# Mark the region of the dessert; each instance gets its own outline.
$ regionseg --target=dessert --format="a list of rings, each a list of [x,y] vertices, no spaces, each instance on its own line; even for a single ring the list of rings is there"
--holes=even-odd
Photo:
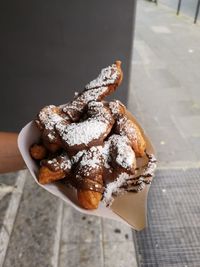
[[[50,105],[43,108],[35,119],[35,123],[39,130],[41,138],[39,144],[32,144],[30,151],[31,157],[38,162],[39,166],[38,180],[40,184],[45,184],[61,180],[67,181],[66,185],[76,188],[77,198],[80,206],[86,209],[96,209],[101,201],[107,206],[111,206],[114,197],[127,192],[138,192],[142,190],[146,184],[151,183],[156,165],[156,160],[153,154],[147,154],[146,147],[147,145],[142,131],[135,121],[131,119],[126,108],[121,102],[117,100],[106,102],[104,98],[115,91],[122,81],[123,76],[120,61],[116,61],[113,65],[103,69],[98,77],[85,86],[83,92],[76,94],[73,100],[67,104],[58,106]],[[136,165],[140,157],[147,159],[145,168],[140,168]]]

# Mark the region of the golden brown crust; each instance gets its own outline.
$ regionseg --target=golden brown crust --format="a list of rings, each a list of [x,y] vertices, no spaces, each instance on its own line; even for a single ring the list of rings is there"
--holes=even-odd
[[[93,209],[97,209],[100,201],[102,197],[102,194],[100,192],[96,192],[88,190],[77,190],[77,195],[79,203],[84,209],[89,209],[89,210]]]
[[[32,158],[36,160],[40,160],[44,159],[47,155],[47,153],[48,153],[46,148],[42,145],[37,144],[33,144],[30,149],[30,153]]]
[[[121,67],[121,61],[119,60],[118,59],[115,63],[117,67],[119,75],[118,74],[118,78],[116,82],[116,87],[120,85],[123,79],[123,73]]]
[[[131,143],[131,145],[136,155],[136,156],[141,157],[145,155],[146,143],[143,135],[140,129],[134,120],[130,119],[127,115],[127,111],[125,106],[118,101],[112,101],[109,103],[109,107],[113,116],[115,119],[115,126],[113,130],[114,133],[124,136],[127,136]]]
[[[39,173],[38,177],[39,183],[43,184],[47,184],[61,179],[65,178],[65,172],[62,170],[53,171],[48,168],[49,167],[43,166],[42,166],[39,171]]]
[[[131,142],[133,149],[135,152],[136,156],[141,157],[143,157],[145,154],[146,147],[146,143],[144,138],[139,128],[135,122],[131,120],[127,120],[129,121],[130,128],[134,129],[136,133],[137,138],[135,140],[131,133],[131,131],[127,132],[127,136]]]
[[[146,146],[146,142],[140,130],[137,126],[136,124],[135,126],[138,138],[137,142],[138,146],[138,151],[136,151],[136,155],[140,157],[143,157],[145,154]]]

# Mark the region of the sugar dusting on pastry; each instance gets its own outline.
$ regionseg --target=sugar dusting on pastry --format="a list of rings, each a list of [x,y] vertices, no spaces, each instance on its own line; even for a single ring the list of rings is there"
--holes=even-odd
[[[92,140],[97,139],[106,131],[106,125],[105,123],[101,121],[97,121],[94,119],[90,119],[90,120],[78,123],[79,124],[73,123],[65,126],[64,124],[58,124],[55,126],[64,142],[70,146],[85,144],[87,144],[86,145],[92,141]]]
[[[110,113],[109,109],[102,104],[104,103],[98,102],[93,101],[88,103],[88,118],[83,121],[77,123],[73,123],[65,125],[62,121],[55,126],[64,143],[68,146],[73,146],[80,145],[82,144],[87,145],[93,141],[94,140],[98,140],[99,138],[103,138],[107,136],[114,122]]]
[[[121,82],[122,78],[121,62],[116,61],[116,63],[102,70],[98,77],[86,85],[83,92],[75,94],[74,99],[66,104],[57,107],[53,105],[48,106],[42,109],[39,114],[36,123],[41,133],[43,144],[49,152],[48,158],[41,161],[41,165],[47,167],[44,175],[51,174],[51,179],[43,179],[43,181],[53,181],[53,177],[57,180],[67,177],[69,183],[77,189],[78,200],[81,201],[81,206],[89,209],[96,208],[98,203],[102,198],[104,203],[108,206],[112,205],[113,198],[126,192],[137,192],[143,189],[146,184],[151,183],[156,166],[156,160],[153,155],[145,153],[146,143],[139,128],[134,121],[129,119],[126,112],[126,108],[120,101],[116,100],[109,102],[103,102],[104,98],[112,93]],[[136,167],[136,157],[142,157],[146,155],[148,162],[146,167],[141,170]],[[50,149],[44,138],[56,145],[56,148]]]
[[[69,115],[69,116],[72,120],[73,121],[78,121],[81,116],[85,109],[85,108],[89,102],[90,101],[100,101],[104,98],[112,93],[118,85],[120,76],[122,79],[122,72],[120,69],[119,65],[121,65],[121,61],[120,63],[119,61],[114,64],[102,70],[99,76],[95,79],[85,86],[85,88],[83,92],[75,95],[74,100],[70,102],[63,106],[63,112],[64,112]]]
[[[85,150],[85,153],[84,153],[80,163],[81,167],[87,166],[93,168],[98,168],[101,163],[101,160],[99,158],[102,154],[102,146],[94,146],[92,147],[87,151],[89,151],[87,154]]]
[[[114,200],[113,195],[119,195],[123,193],[124,191],[120,188],[130,176],[129,174],[125,173],[121,173],[116,179],[115,181],[108,184],[105,189],[103,197],[103,201],[106,206],[108,206],[112,204],[113,200]]]
[[[63,106],[63,111],[66,112],[70,109],[75,110],[79,112],[81,112],[85,106],[86,105],[91,101],[98,101],[101,96],[101,95],[105,94],[108,89],[107,87],[103,86],[102,87],[96,88],[92,90],[84,91],[82,94],[78,95],[80,94],[75,95],[74,101],[70,102]]]
[[[56,134],[54,128],[56,124],[64,120],[64,119],[59,113],[59,108],[53,105],[50,105],[45,107],[39,112],[38,116],[39,122],[47,131],[47,137],[52,143],[56,138]],[[66,120],[66,115],[65,118]]]
[[[53,110],[56,109],[56,106],[52,105],[50,105],[42,109],[38,115],[39,119],[44,126],[47,130],[54,130],[54,128],[55,124],[63,120],[63,118]]]
[[[121,110],[126,108],[125,107],[119,100],[115,100],[110,102],[109,103],[109,107],[113,116],[116,118],[118,118],[121,113]]]
[[[109,138],[110,146],[114,148],[116,153],[115,154],[115,159],[118,164],[119,165],[124,168],[127,169],[131,169],[135,163],[135,154],[133,150],[130,145],[130,142],[126,136],[122,136],[114,134]]]
[[[117,67],[114,63],[112,66],[108,66],[108,67],[101,70],[101,72],[98,77],[86,85],[85,88],[87,90],[102,86],[105,86],[114,83],[116,79],[117,79],[119,75]]]
[[[42,161],[42,165],[48,166],[52,169],[56,171],[58,170],[69,171],[71,169],[72,165],[72,164],[66,152],[62,153],[62,154],[58,156],[48,160],[44,160]]]
[[[123,116],[124,117],[119,118],[117,122],[117,123],[119,127],[119,133],[122,135],[126,135],[127,133],[132,136],[132,138],[136,139],[137,138],[137,134],[135,128],[133,128],[130,121],[127,117]]]

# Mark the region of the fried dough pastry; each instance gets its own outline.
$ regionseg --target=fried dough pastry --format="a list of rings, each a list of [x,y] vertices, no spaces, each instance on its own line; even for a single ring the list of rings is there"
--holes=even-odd
[[[48,150],[54,153],[55,152],[62,148],[62,144],[61,140],[59,136],[56,132],[54,128],[56,124],[62,121],[65,121],[65,123],[69,123],[69,119],[62,111],[62,109],[53,105],[50,105],[45,107],[39,112],[38,117],[35,121],[36,124],[42,134],[42,139],[44,144]]]
[[[77,194],[78,200],[81,206],[86,209],[95,209],[97,208],[102,197],[102,194],[104,190],[103,183],[103,176],[104,160],[102,154],[102,149],[101,145],[96,147],[93,147],[88,150],[85,150],[82,154],[76,155],[79,157],[78,161],[72,183],[77,189]]]
[[[116,61],[113,65],[103,69],[98,77],[86,85],[83,92],[76,95],[73,101],[57,107],[53,105],[44,107],[39,113],[35,122],[41,133],[42,145],[33,145],[30,149],[30,153],[33,158],[40,161],[40,165],[38,179],[40,184],[46,184],[66,178],[68,183],[77,190],[77,198],[80,206],[86,209],[97,209],[100,201],[103,200],[109,206],[114,196],[118,195],[122,192],[137,192],[144,188],[144,183],[150,183],[155,169],[155,157],[146,153],[146,143],[142,132],[137,124],[129,115],[124,105],[119,101],[104,102],[104,98],[112,93],[122,81],[123,75],[120,61]],[[146,170],[140,172],[136,166],[136,157],[146,157],[148,161]]]
[[[41,165],[42,165],[39,171],[39,181],[41,184],[45,184],[59,180],[69,176],[70,175],[71,167],[71,162],[68,157],[66,153],[62,153],[62,154],[54,158],[46,160],[41,161]]]
[[[43,146],[45,145],[39,144],[33,144],[30,149],[30,153],[32,158],[36,160],[40,160],[44,159],[47,155],[48,154],[47,149]]]
[[[62,170],[53,171],[49,168],[45,166],[42,166],[39,171],[39,173],[38,177],[39,183],[43,184],[47,184],[61,179],[65,178],[65,172]]]
[[[117,134],[118,133],[122,135],[126,135],[131,142],[131,144],[136,155],[136,156],[141,157],[143,157],[145,154],[146,147],[146,143],[142,134],[139,128],[133,121],[129,119],[125,116],[121,116],[116,122],[116,126],[115,130]]]
[[[94,191],[88,190],[78,190],[77,195],[78,200],[80,204],[83,208],[91,210],[93,209],[97,209],[102,197],[102,193]]]
[[[85,86],[85,87],[84,91],[77,95],[75,97],[73,101],[66,104],[63,108],[63,112],[64,112],[69,116],[71,120],[75,122],[79,120],[86,108],[89,101],[101,101],[107,96],[113,93],[119,85],[120,85],[123,78],[123,75],[121,67],[121,61],[116,61],[113,65],[103,69],[102,70],[98,77]]]
[[[127,136],[127,137],[130,141],[133,149],[137,157],[142,157],[145,155],[146,143],[140,129],[135,122],[127,117],[126,113],[126,109],[124,105],[119,102],[121,101],[113,101],[108,104],[111,110],[111,111],[116,120],[115,123],[115,127],[114,132],[123,136]]]
[[[125,172],[133,174],[135,173],[136,163],[136,159],[135,154],[131,146],[131,142],[130,141],[126,136],[122,136],[114,134],[109,137],[109,138],[107,142],[109,143],[109,152],[111,160],[111,164],[112,166],[118,173]]]
[[[95,146],[102,145],[104,140],[110,132],[114,123],[114,120],[108,107],[107,107],[101,102],[97,102],[93,101],[88,103],[87,119],[76,123],[66,124],[62,121],[55,126],[57,132],[60,137],[65,148],[70,156],[75,155],[78,151],[90,148],[90,147]]]

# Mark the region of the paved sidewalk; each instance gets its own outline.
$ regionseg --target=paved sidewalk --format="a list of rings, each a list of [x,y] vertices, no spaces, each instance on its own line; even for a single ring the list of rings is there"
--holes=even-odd
[[[174,10],[162,5],[155,5],[147,1],[140,0],[138,7],[134,56],[133,59],[129,106],[141,122],[153,141],[156,148],[159,162],[159,169],[153,182],[148,201],[148,215],[149,227],[141,232],[134,234],[138,264],[141,267],[195,267],[200,266],[200,245],[199,232],[200,212],[199,208],[200,172],[200,75],[199,71],[200,61],[200,26],[192,24],[191,18],[184,16],[176,17]]]
[[[92,216],[86,216],[76,211],[54,197],[36,185],[27,170],[16,174],[0,175],[0,182],[5,183],[11,186],[16,186],[12,194],[8,193],[0,203],[0,267],[36,267],[34,266],[42,267],[73,267],[77,266],[84,267],[97,267],[124,266],[124,262],[128,262],[126,266],[137,267],[131,228],[113,221]],[[1,185],[0,190],[0,197],[4,189]]]
[[[129,106],[141,122],[147,132],[151,137],[158,153],[159,162],[163,164],[169,163],[175,165],[185,162],[192,165],[199,163],[200,155],[200,89],[199,91],[200,81],[199,69],[200,63],[200,26],[192,24],[189,18],[185,17],[178,18],[172,10],[162,5],[157,6],[148,1],[140,0],[138,4],[136,30],[133,61],[132,68],[132,77],[130,83],[130,89]]]
[[[182,0],[181,3],[180,11],[179,16],[189,16],[191,19],[191,23],[193,23],[197,6],[198,0]],[[169,0],[158,0],[158,4],[163,4],[170,7],[174,9],[174,13],[175,12],[177,11],[178,3],[180,1]],[[197,22],[198,24],[200,20],[200,16],[198,16]]]
[[[185,168],[192,168],[196,170],[200,165],[200,93],[199,89],[200,79],[199,73],[200,53],[200,26],[192,24],[190,20],[185,17],[177,18],[172,10],[160,5],[156,6],[148,1],[139,0],[138,5],[135,42],[135,46],[130,83],[129,109],[133,112],[151,137],[158,153],[159,165],[159,176],[163,176],[163,169],[168,169],[167,173],[171,173],[173,169],[181,170]],[[118,223],[89,216],[84,216],[70,208],[37,186],[26,171],[14,174],[0,175],[0,182],[8,185],[0,188],[0,233],[0,267],[36,267],[76,267],[88,267],[92,266],[99,267],[133,267],[137,266],[131,228]],[[165,185],[166,180],[161,184],[155,179],[155,193]],[[174,265],[142,265],[147,266],[171,267]],[[155,250],[153,236],[148,241]],[[177,212],[173,213],[178,228]],[[200,219],[197,211],[195,219]],[[140,242],[139,252],[143,250]],[[176,209],[176,198],[174,204]],[[143,239],[147,238],[144,234]],[[193,206],[194,209],[199,207]]]

